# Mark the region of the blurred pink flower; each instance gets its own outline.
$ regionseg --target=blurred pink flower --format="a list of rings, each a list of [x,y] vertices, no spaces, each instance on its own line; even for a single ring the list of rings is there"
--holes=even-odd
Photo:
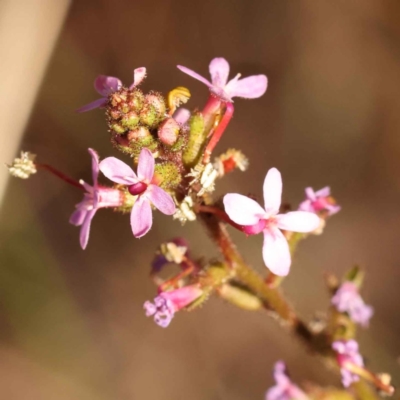
[[[306,394],[296,385],[291,381],[287,374],[286,369],[285,363],[282,361],[278,361],[274,367],[274,377],[276,385],[270,388],[266,393],[265,400],[307,400],[308,398]]]
[[[163,292],[154,299],[154,304],[147,300],[144,304],[145,313],[147,317],[154,316],[154,321],[160,326],[165,328],[169,325],[175,313],[190,304],[202,295],[203,292],[196,283],[195,285],[186,286],[175,290]]]
[[[110,207],[120,207],[123,203],[123,198],[122,194],[119,190],[110,188],[102,187],[98,185],[99,161],[98,155],[94,150],[89,148],[88,151],[92,158],[92,165],[93,187],[81,180],[80,182],[86,190],[86,192],[82,201],[76,205],[76,209],[70,217],[70,223],[76,226],[81,226],[80,237],[80,243],[82,248],[85,249],[87,245],[89,238],[91,222],[95,214],[99,208]]]
[[[265,92],[267,88],[267,77],[264,75],[256,75],[241,79],[239,79],[242,74],[238,74],[228,82],[228,78],[230,69],[229,64],[224,58],[214,58],[209,65],[209,70],[211,77],[211,82],[191,69],[180,65],[177,66],[181,71],[202,82],[210,89],[211,93],[218,97],[221,100],[227,102],[232,102],[232,97],[239,97],[251,99],[261,97]]]
[[[362,298],[359,293],[356,285],[351,282],[344,282],[339,288],[331,299],[331,303],[336,307],[339,312],[347,312],[352,320],[357,323],[365,327],[369,325],[369,321],[373,314],[373,308],[370,306],[365,304]]]
[[[138,197],[133,206],[131,214],[131,224],[133,235],[137,238],[144,236],[150,229],[152,225],[152,214],[151,203],[160,211],[167,215],[172,215],[175,211],[175,205],[171,196],[157,185],[152,183],[154,172],[155,162],[152,154],[148,149],[143,148],[139,156],[139,160],[137,170],[137,174],[125,163],[114,157],[110,157],[105,159],[100,163],[99,167],[103,174],[112,181],[119,184],[127,185],[129,193]]]
[[[255,201],[245,196],[238,194],[229,194],[225,195],[223,200],[226,211],[231,220],[240,225],[245,226],[244,233],[251,234],[264,233],[263,258],[266,265],[274,274],[281,276],[286,276],[289,272],[291,261],[291,257],[287,240],[280,230],[285,230],[299,232],[310,232],[316,229],[319,225],[320,220],[318,216],[310,212],[300,211],[291,212],[284,214],[278,214],[281,203],[282,185],[281,173],[275,168],[271,168],[266,175],[263,187],[265,210]]]
[[[94,87],[97,92],[103,97],[83,106],[76,110],[78,112],[85,112],[96,108],[103,107],[107,104],[109,95],[119,90],[123,86],[121,81],[118,78],[110,76],[100,75],[94,80]],[[146,68],[141,67],[134,70],[133,75],[134,80],[130,87],[132,89],[137,86],[142,82],[146,75]]]
[[[358,367],[364,367],[363,359],[359,352],[359,348],[358,343],[354,340],[340,340],[336,341],[332,344],[332,348],[336,351],[337,355],[337,361],[340,367],[342,379],[343,386],[347,388],[354,382],[356,382],[359,380],[359,376],[350,371],[348,367],[350,363]]]
[[[322,189],[315,192],[311,187],[306,187],[305,191],[307,199],[300,204],[298,209],[301,211],[307,211],[311,212],[318,213],[322,211],[327,211],[330,216],[335,214],[341,210],[340,206],[336,205],[335,201],[330,195],[330,188],[326,187]]]

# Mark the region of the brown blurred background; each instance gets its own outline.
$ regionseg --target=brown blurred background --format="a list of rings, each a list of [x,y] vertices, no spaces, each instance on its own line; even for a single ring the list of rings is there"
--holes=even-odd
[[[341,274],[357,262],[368,272],[363,296],[376,310],[370,329],[360,333],[361,348],[372,370],[390,372],[399,384],[400,327],[399,314],[400,258],[399,252],[400,192],[400,3],[396,1],[362,0],[217,0],[192,1],[170,0],[86,0],[72,2],[62,26],[63,11],[53,18],[46,0],[38,1],[34,8],[39,16],[50,13],[41,24],[27,31],[29,37],[38,38],[38,30],[58,21],[59,26],[42,39],[58,38],[32,110],[17,107],[40,74],[31,69],[25,51],[0,62],[13,67],[1,79],[16,84],[0,86],[0,94],[9,101],[3,102],[2,118],[11,119],[11,126],[0,133],[4,144],[15,143],[15,148],[37,152],[40,161],[50,163],[77,178],[91,179],[88,146],[97,149],[102,157],[116,154],[109,144],[103,113],[99,109],[79,116],[74,109],[98,97],[91,83],[99,73],[118,76],[130,84],[134,67],[146,66],[149,74],[142,88],[166,92],[179,85],[188,86],[193,94],[189,107],[202,106],[208,95],[206,87],[175,69],[179,63],[208,76],[208,63],[215,55],[229,59],[232,73],[252,74],[265,73],[269,78],[269,90],[260,100],[235,100],[235,116],[217,150],[233,147],[242,149],[252,162],[247,173],[234,173],[219,184],[218,194],[231,191],[261,195],[261,185],[267,169],[274,166],[283,172],[284,198],[295,206],[302,200],[304,187],[330,185],[343,210],[328,223],[325,233],[302,244],[284,288],[301,315],[310,320],[315,311],[325,311],[329,300],[323,284],[323,271]],[[149,264],[157,244],[174,236],[186,236],[191,242],[194,255],[218,254],[198,224],[192,222],[183,227],[158,213],[151,233],[137,241],[131,235],[128,217],[101,210],[94,219],[88,250],[81,251],[78,240],[79,230],[67,222],[81,194],[42,172],[26,182],[9,179],[0,214],[0,319],[0,397],[10,400],[82,400],[263,399],[265,390],[272,383],[271,372],[274,361],[284,358],[297,382],[311,380],[322,385],[339,384],[338,377],[324,370],[318,360],[308,355],[299,343],[262,312],[253,313],[239,310],[214,297],[199,311],[178,314],[168,329],[161,329],[143,315],[142,302],[155,296],[155,288],[148,278]],[[7,49],[24,42],[22,19],[33,19],[31,0],[12,0],[19,6],[13,29],[1,30]],[[262,272],[261,236],[248,239],[233,233],[247,260]],[[12,129],[31,113],[20,145]],[[30,49],[33,64],[42,47],[40,43]],[[26,67],[19,79],[12,73],[21,65]]]

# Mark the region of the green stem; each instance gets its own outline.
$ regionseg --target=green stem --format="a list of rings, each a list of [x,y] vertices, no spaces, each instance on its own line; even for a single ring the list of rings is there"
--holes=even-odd
[[[224,257],[227,262],[234,271],[234,276],[260,298],[266,309],[272,312],[300,338],[304,342],[310,347],[318,351],[315,346],[319,341],[315,341],[316,337],[310,331],[305,323],[298,318],[294,310],[284,297],[280,290],[269,288],[259,274],[246,264],[230,237],[224,224],[219,222],[215,215],[200,213],[199,215],[206,227],[209,234],[213,238]]]

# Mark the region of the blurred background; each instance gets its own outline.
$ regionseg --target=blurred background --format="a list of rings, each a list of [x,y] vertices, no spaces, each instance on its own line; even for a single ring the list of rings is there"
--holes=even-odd
[[[329,184],[343,211],[330,220],[323,236],[309,238],[300,247],[283,289],[306,320],[328,307],[329,299],[323,283],[324,270],[340,275],[357,263],[368,271],[363,295],[376,308],[370,329],[360,332],[361,347],[370,369],[392,373],[395,385],[399,383],[400,328],[399,311],[400,262],[399,247],[400,198],[400,2],[372,0],[217,0],[190,1],[172,0],[82,0],[1,0],[0,5],[0,38],[2,83],[0,87],[1,121],[1,163],[11,162],[21,148],[37,154],[39,161],[49,163],[79,179],[91,180],[88,146],[97,149],[101,156],[117,155],[110,145],[102,110],[77,115],[73,110],[99,97],[92,87],[97,74],[116,75],[129,85],[134,67],[147,66],[148,76],[142,89],[166,92],[179,85],[188,86],[193,94],[188,107],[201,107],[208,97],[207,87],[180,72],[175,65],[182,64],[208,77],[208,64],[213,57],[222,56],[230,61],[232,74],[266,74],[270,80],[267,94],[257,100],[235,102],[235,116],[216,151],[239,147],[250,159],[250,168],[246,173],[235,172],[219,183],[218,194],[230,191],[260,195],[265,171],[274,165],[283,173],[284,199],[295,207],[303,198],[306,185],[319,189]],[[161,329],[143,315],[142,303],[155,296],[155,288],[148,278],[150,262],[159,243],[179,235],[189,239],[193,255],[218,255],[199,224],[189,223],[183,227],[157,212],[153,230],[139,241],[132,238],[128,217],[103,210],[95,216],[88,248],[82,252],[78,240],[79,230],[67,222],[82,194],[43,172],[26,181],[7,178],[3,167],[0,190],[3,195],[0,218],[0,396],[9,400],[80,400],[261,399],[272,382],[272,365],[279,359],[285,359],[296,382],[313,381],[321,385],[339,384],[339,378],[326,370],[264,312],[246,312],[214,298],[198,311],[178,314],[168,329]],[[249,238],[233,233],[247,261],[262,272],[261,236]]]

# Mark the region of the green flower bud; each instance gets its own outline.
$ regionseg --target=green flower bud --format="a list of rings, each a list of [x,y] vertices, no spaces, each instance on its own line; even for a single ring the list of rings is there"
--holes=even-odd
[[[178,167],[172,162],[168,162],[159,163],[155,165],[155,171],[154,178],[159,186],[164,189],[173,189],[177,187],[182,180],[182,176],[180,172]]]
[[[207,134],[204,129],[204,121],[203,117],[201,113],[194,113],[189,121],[190,128],[188,142],[187,146],[183,153],[183,162],[186,167],[191,168],[195,166],[199,161],[207,138]]]
[[[163,97],[160,93],[154,92],[150,92],[149,94],[145,95],[143,107],[140,113],[140,122],[144,125],[148,126],[149,128],[153,128],[157,127],[160,122],[165,118],[166,109],[166,105],[165,101]]]

